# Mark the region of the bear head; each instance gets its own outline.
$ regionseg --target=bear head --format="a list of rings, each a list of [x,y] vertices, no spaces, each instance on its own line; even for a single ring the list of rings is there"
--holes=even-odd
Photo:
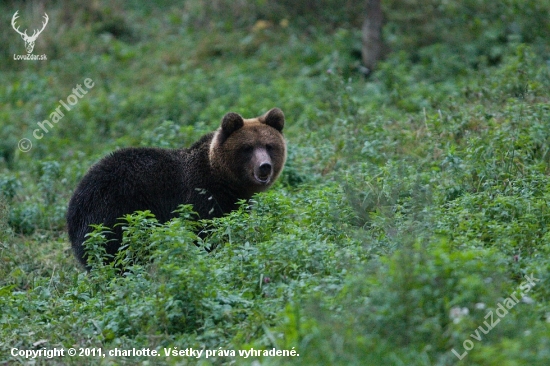
[[[286,161],[286,144],[282,132],[285,120],[283,112],[278,108],[274,108],[258,118],[244,119],[239,114],[230,112],[223,117],[220,128],[214,133],[209,150],[209,160],[212,168],[217,176],[222,177],[230,184],[241,192],[245,192],[249,195],[264,191],[271,186],[280,174]]]

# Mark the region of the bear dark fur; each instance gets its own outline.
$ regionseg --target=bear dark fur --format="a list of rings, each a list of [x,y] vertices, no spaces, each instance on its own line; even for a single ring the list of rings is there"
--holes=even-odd
[[[250,119],[244,119],[236,113],[229,113],[224,116],[219,129],[206,135],[187,149],[133,148],[125,148],[114,152],[92,166],[77,187],[70,201],[67,214],[68,233],[75,255],[82,264],[86,265],[87,258],[83,246],[86,234],[92,231],[91,224],[103,224],[113,229],[115,241],[110,241],[106,248],[107,253],[115,254],[120,246],[122,231],[120,225],[114,226],[120,217],[138,210],[150,210],[160,222],[168,221],[176,216],[173,211],[181,204],[192,204],[200,218],[219,217],[235,209],[238,200],[251,198],[253,194],[264,191],[272,185],[282,171],[286,158],[286,144],[282,134],[284,123],[284,113],[275,107],[262,116]]]

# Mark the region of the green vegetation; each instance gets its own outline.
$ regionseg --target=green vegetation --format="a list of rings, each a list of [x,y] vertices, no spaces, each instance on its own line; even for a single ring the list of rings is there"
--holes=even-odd
[[[5,26],[18,9],[22,25],[31,29],[46,10],[51,21],[38,39],[33,53],[47,55],[48,61],[13,61],[13,54],[25,54],[22,38],[8,29],[1,33],[0,144],[0,364],[27,363],[26,359],[10,354],[13,347],[23,350],[83,347],[157,350],[163,357],[89,357],[37,358],[35,364],[304,365],[547,365],[550,361],[550,164],[550,4],[546,1],[435,1],[391,0],[384,4],[388,20],[383,32],[392,51],[368,79],[360,73],[360,2],[320,0],[305,8],[290,1],[186,1],[182,6],[135,1],[48,2],[44,9],[27,2],[2,2],[0,17]],[[97,227],[87,243],[94,269],[86,274],[72,256],[63,219],[71,193],[90,165],[114,149],[127,146],[181,147],[216,128],[228,110],[252,117],[276,105],[285,111],[289,158],[278,185],[224,218],[194,223],[192,208],[182,205],[180,218],[161,225],[146,211],[127,216],[126,249],[116,257],[117,267],[102,264],[103,227]],[[39,140],[32,134],[35,129],[88,77],[95,85]],[[165,348],[236,351],[236,357],[217,354],[210,358],[164,357]],[[238,357],[238,350],[296,350],[297,357]],[[498,307],[512,294],[521,300],[504,314]],[[17,147],[22,137],[34,144],[26,154]],[[537,279],[526,289],[526,276]],[[202,240],[195,233],[201,230],[208,233]]]

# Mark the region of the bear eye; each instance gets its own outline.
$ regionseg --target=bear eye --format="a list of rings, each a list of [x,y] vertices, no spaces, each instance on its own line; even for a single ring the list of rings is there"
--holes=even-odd
[[[252,152],[253,148],[254,147],[250,145],[246,145],[241,148],[241,150],[242,152],[247,154]]]
[[[266,150],[269,152],[273,151],[274,148],[273,145],[269,144],[266,144]]]

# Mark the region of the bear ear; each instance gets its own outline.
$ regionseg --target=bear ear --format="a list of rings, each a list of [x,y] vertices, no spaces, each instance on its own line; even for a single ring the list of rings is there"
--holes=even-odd
[[[262,123],[264,123],[274,128],[280,132],[282,132],[284,126],[285,120],[284,114],[283,113],[281,109],[277,108],[274,108],[270,110],[265,114],[261,118]]]
[[[242,117],[238,114],[233,112],[229,112],[223,117],[221,127],[224,137],[226,138],[233,133],[244,126],[244,121]]]

